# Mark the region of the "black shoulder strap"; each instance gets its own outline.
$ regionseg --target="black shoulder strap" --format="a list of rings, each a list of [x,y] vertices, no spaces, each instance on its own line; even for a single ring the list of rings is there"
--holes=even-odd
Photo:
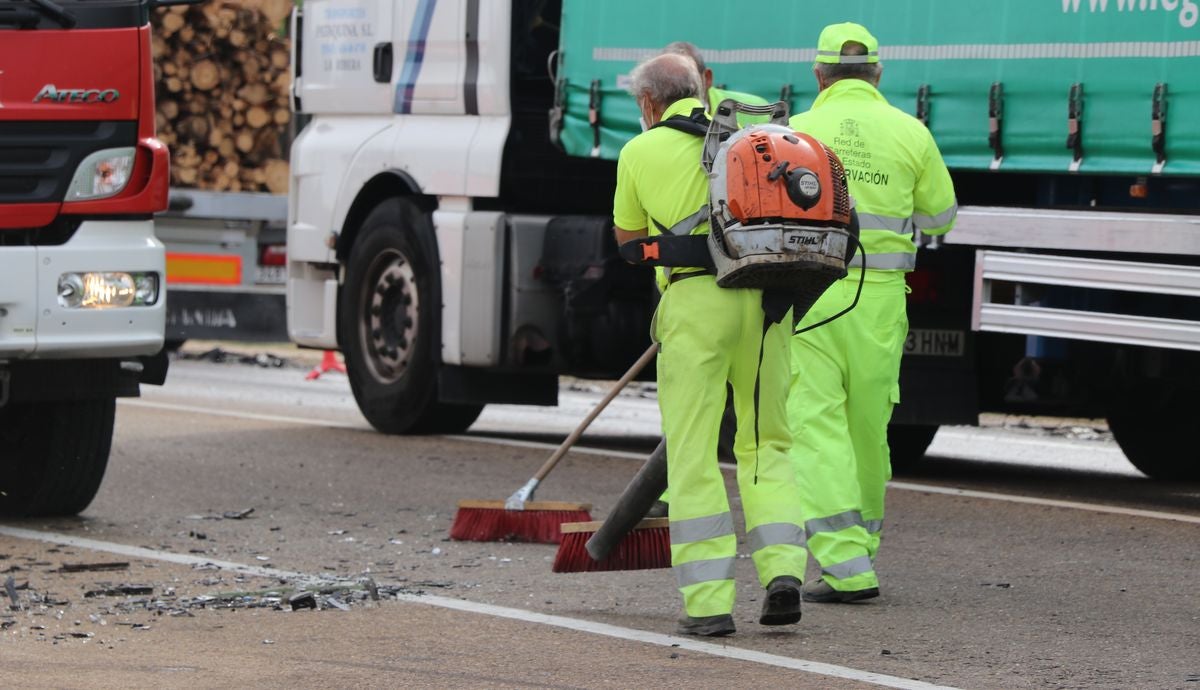
[[[694,108],[690,116],[676,115],[672,116],[653,125],[650,129],[661,127],[666,127],[697,136],[704,137],[707,133],[710,122],[703,108]]]

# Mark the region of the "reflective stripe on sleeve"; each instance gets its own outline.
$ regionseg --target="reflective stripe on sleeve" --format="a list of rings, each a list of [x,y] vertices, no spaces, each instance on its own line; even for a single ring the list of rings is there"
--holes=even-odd
[[[916,253],[882,253],[869,255],[866,264],[867,270],[914,270],[916,265]],[[848,267],[863,267],[862,253],[856,253],[849,263]]]
[[[876,214],[859,212],[858,216],[861,229],[866,230],[886,230],[902,234],[907,234],[913,232],[913,218],[901,218]]]
[[[770,523],[757,526],[747,533],[747,540],[751,553],[755,553],[767,547],[778,545],[804,546],[806,542],[804,531],[800,526],[792,523]]]
[[[670,542],[675,545],[693,543],[733,535],[734,529],[731,513],[727,512],[709,516],[669,522]]]
[[[668,228],[655,219],[651,219],[662,235],[667,235],[684,236],[692,234],[692,231],[709,221],[710,211],[710,207],[706,204],[696,212],[682,219]]]
[[[730,557],[687,562],[675,565],[674,569],[677,579],[678,586],[681,588],[700,583],[733,579],[735,558]]]
[[[956,201],[946,210],[935,215],[913,214],[913,220],[918,228],[925,229],[933,229],[940,228],[951,223],[956,217],[958,207]],[[860,224],[862,215],[860,213]]]
[[[809,536],[817,533],[836,532],[851,527],[864,525],[862,517],[859,511],[852,510],[826,517],[811,519],[805,522],[805,530]]]
[[[860,556],[849,560],[827,566],[822,566],[822,573],[839,580],[846,579],[872,571],[873,567],[871,559],[867,556]]]

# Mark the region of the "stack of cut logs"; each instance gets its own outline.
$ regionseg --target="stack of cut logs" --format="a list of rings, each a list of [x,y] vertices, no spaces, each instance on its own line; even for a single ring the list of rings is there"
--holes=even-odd
[[[158,136],[171,150],[172,185],[219,191],[265,191],[287,193],[289,167],[285,159],[284,141],[291,115],[288,102],[290,53],[288,40],[277,34],[293,6],[291,0],[212,0],[196,5],[177,5],[155,11],[153,19],[153,49],[156,86]]]

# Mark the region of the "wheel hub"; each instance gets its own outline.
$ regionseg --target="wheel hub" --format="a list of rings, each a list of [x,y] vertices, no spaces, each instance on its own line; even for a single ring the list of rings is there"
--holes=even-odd
[[[361,341],[364,345],[364,355],[374,377],[385,383],[394,382],[403,376],[411,360],[417,340],[417,316],[419,312],[419,295],[414,271],[404,255],[396,250],[379,255],[375,268],[370,274],[375,278],[366,282],[367,293],[363,300],[364,312],[360,321],[364,332]]]

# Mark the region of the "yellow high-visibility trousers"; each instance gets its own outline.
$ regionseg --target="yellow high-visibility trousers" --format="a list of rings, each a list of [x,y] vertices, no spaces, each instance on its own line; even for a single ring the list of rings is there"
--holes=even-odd
[[[908,328],[905,299],[907,291],[903,273],[868,271],[858,306],[832,323],[792,337],[792,384],[789,392],[788,413],[793,439],[791,454],[797,477],[808,548],[821,567],[822,578],[837,591],[855,591],[879,586],[873,564],[881,542],[886,482],[892,477],[886,430],[895,404],[899,402],[899,365]],[[800,324],[801,328],[829,317],[851,304],[858,285],[858,271],[852,270],[850,276],[837,282],[816,303]]]
[[[718,466],[717,447],[720,423],[726,401],[726,382],[732,383],[738,426],[735,442],[738,487],[745,513],[747,545],[763,587],[780,574],[802,578],[806,559],[795,475],[787,454],[790,441],[786,414],[791,318],[765,329],[760,290],[719,288],[710,274],[677,281],[666,289],[656,313],[654,333],[661,346],[657,362],[658,394],[668,458],[669,511],[672,563],[688,616],[701,617],[732,613],[735,598],[734,573],[737,545],[724,479]]]

